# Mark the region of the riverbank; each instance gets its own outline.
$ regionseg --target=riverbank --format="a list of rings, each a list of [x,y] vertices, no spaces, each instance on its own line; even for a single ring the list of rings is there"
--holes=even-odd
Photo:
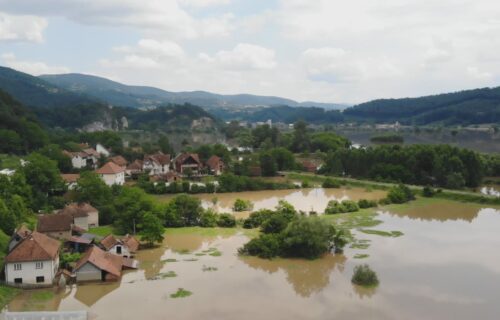
[[[294,173],[290,172],[285,174],[288,179],[315,182],[321,185],[327,178],[331,178],[339,180],[345,186],[368,188],[382,190],[387,190],[396,185],[395,183],[388,183],[348,178],[339,178],[313,174],[303,173]],[[483,195],[473,192],[445,189],[439,189],[440,191],[435,193],[433,197],[464,202],[469,202],[493,205],[500,205],[500,198],[487,195]],[[423,186],[407,185],[410,189],[419,193],[422,194]]]

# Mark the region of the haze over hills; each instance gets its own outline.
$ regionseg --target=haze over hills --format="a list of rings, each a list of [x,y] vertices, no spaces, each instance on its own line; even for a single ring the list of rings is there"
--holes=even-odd
[[[127,85],[104,78],[90,75],[80,74],[43,75],[38,77],[56,86],[75,93],[88,95],[113,105],[137,108],[157,106],[163,104],[180,104],[189,103],[210,109],[219,108],[241,108],[271,106],[315,106],[330,109],[344,109],[348,105],[311,102],[304,102],[302,103],[289,99],[271,96],[261,96],[248,94],[226,95],[216,94],[203,91],[181,92],[171,92],[153,87]]]

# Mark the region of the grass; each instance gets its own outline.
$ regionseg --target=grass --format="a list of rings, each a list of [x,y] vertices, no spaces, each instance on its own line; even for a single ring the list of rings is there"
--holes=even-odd
[[[32,293],[31,298],[34,302],[42,302],[50,300],[54,298],[54,293],[53,291],[49,291],[43,290],[45,291],[36,291]]]
[[[166,231],[167,234],[177,235],[188,234],[192,235],[194,234],[202,236],[211,237],[215,237],[220,236],[227,237],[232,236],[236,234],[239,228],[213,228],[191,227],[184,227],[182,228],[167,228]]]
[[[352,258],[357,259],[364,259],[369,257],[369,254],[357,254]]]
[[[170,262],[170,263],[174,262],[178,262],[178,260],[173,258],[169,258],[169,259],[162,260],[162,262]]]
[[[19,289],[5,286],[0,286],[0,312],[20,291]]]
[[[182,288],[178,288],[177,292],[169,295],[172,298],[184,298],[192,295],[192,292],[189,291]]]
[[[186,249],[177,249],[179,250],[175,250],[173,251],[181,255],[187,255],[191,253],[190,250]]]
[[[220,251],[216,250],[217,251],[214,251],[210,253],[209,254],[209,255],[214,257],[218,257],[222,256],[222,253]]]
[[[115,228],[111,225],[106,225],[108,226],[102,226],[91,228],[89,229],[89,233],[94,234],[99,236],[104,237],[110,234],[117,235],[118,235],[118,233]]]
[[[195,258],[190,258],[189,259],[185,259],[182,261],[190,262],[194,262],[199,260]]]
[[[204,256],[207,254],[205,253],[196,253],[195,256]]]
[[[350,248],[355,249],[362,249],[360,250],[368,249],[371,241],[367,239],[363,239],[357,240],[359,239],[354,239],[354,240],[350,246]]]
[[[177,277],[177,274],[173,271],[169,271],[167,272],[158,274],[159,278],[163,279],[168,278]]]
[[[366,234],[375,235],[386,237],[399,237],[403,235],[404,235],[404,233],[400,231],[385,231],[369,229],[361,229],[360,231]]]

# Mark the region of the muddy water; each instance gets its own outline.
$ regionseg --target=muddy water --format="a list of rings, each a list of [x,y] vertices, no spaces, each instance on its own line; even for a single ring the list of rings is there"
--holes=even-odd
[[[330,200],[357,200],[361,199],[378,200],[386,196],[386,192],[378,190],[368,191],[361,188],[354,188],[348,189],[344,188],[338,189],[306,188],[308,189],[260,191],[249,192],[195,195],[202,200],[202,205],[206,208],[213,208],[219,212],[232,212],[234,201],[238,198],[251,201],[253,204],[253,210],[268,209],[274,209],[280,200],[285,200],[292,204],[296,209],[308,212],[312,210],[322,213]],[[238,217],[244,217],[248,216],[248,212],[234,214]],[[160,198],[167,201],[173,196],[161,196]],[[215,197],[217,200],[215,206],[213,200]]]
[[[141,269],[125,273],[120,284],[95,284],[74,286],[56,294],[54,298],[42,303],[34,301],[32,292],[25,292],[9,304],[9,310],[89,310],[93,319],[340,319],[497,319],[500,314],[500,253],[500,211],[477,206],[445,201],[430,201],[395,212],[381,211],[377,218],[383,222],[373,229],[389,231],[402,231],[404,235],[397,238],[389,238],[356,232],[357,238],[370,240],[369,249],[346,249],[345,255],[329,255],[314,261],[279,259],[269,261],[251,257],[238,257],[235,250],[249,240],[241,233],[226,238],[179,234],[168,235],[161,247],[140,252]],[[366,289],[354,286],[349,282],[354,266],[361,263],[368,263],[378,274],[381,284],[377,289]],[[193,292],[191,297],[177,299],[170,297],[179,287]],[[149,280],[168,271],[174,271],[178,277]],[[354,259],[355,254],[369,254],[367,259]],[[209,256],[214,251],[220,252],[222,256]],[[209,267],[216,268],[215,272],[205,270]]]

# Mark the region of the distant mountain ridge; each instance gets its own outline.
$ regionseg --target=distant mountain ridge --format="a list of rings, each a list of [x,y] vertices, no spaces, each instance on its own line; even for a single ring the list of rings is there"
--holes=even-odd
[[[88,95],[113,105],[137,108],[144,108],[162,105],[163,104],[182,104],[187,103],[200,106],[208,109],[219,108],[237,108],[271,106],[316,106],[331,109],[344,109],[347,105],[326,103],[308,102],[299,102],[289,99],[271,96],[262,96],[247,94],[225,95],[211,93],[203,91],[181,92],[173,92],[167,91],[153,87],[127,85],[104,78],[90,75],[72,73],[74,74],[45,75],[39,76],[39,78],[68,91],[75,93]]]

